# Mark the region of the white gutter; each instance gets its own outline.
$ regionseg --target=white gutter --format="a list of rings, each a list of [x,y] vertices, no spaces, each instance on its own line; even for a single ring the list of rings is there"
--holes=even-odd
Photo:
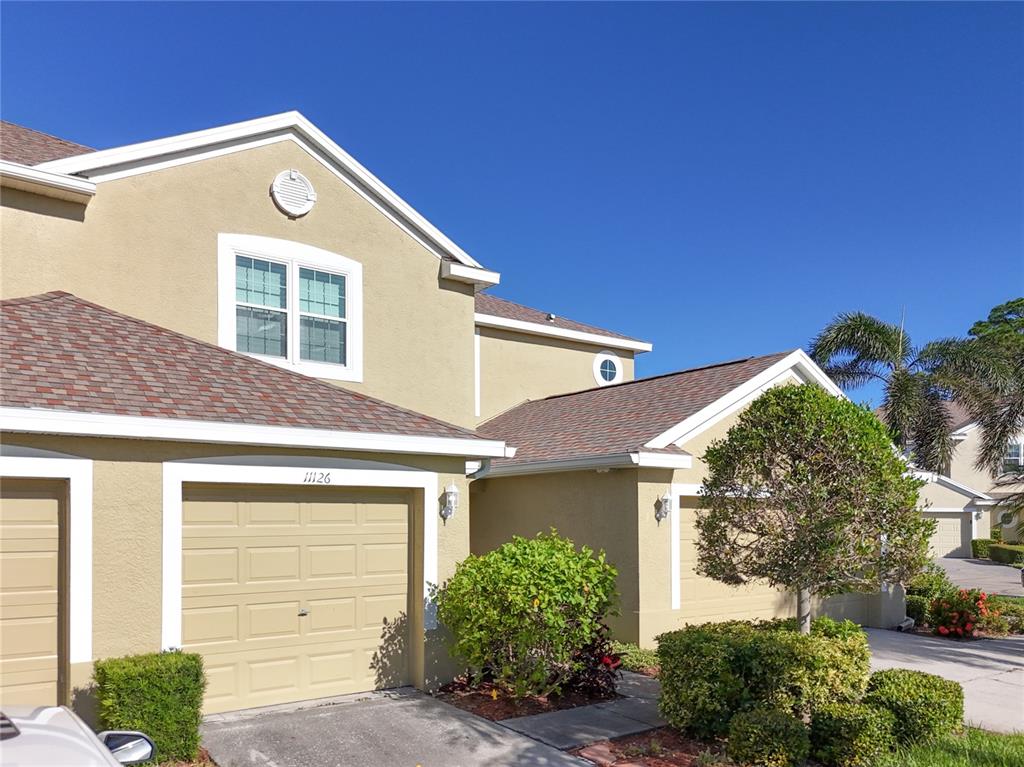
[[[26,408],[5,408],[0,408],[0,431],[27,433],[217,443],[241,444],[362,451],[446,455],[480,458],[493,457],[514,457],[515,450],[501,441],[472,438],[418,436],[340,431],[312,428],[270,426],[191,420],[100,414]]]
[[[616,468],[662,468],[683,469],[692,468],[692,456],[679,454],[664,454],[641,451],[578,458],[528,462],[505,465],[496,465],[491,461],[473,476],[475,480],[490,477],[516,476],[547,473],[592,470],[606,470]]]
[[[499,284],[501,275],[497,272],[481,268],[472,267],[448,261],[442,261],[442,277],[448,279],[474,285],[479,290]]]
[[[96,193],[96,185],[88,180],[5,161],[0,161],[0,186],[22,190],[49,197],[87,204]]]
[[[474,313],[474,319],[477,326],[511,330],[529,334],[572,340],[612,348],[625,349],[641,353],[651,351],[654,346],[650,343],[587,332],[573,330],[537,323],[511,319],[488,314]]]

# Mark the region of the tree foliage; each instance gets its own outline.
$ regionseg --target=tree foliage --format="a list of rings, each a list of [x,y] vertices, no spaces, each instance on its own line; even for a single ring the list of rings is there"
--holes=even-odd
[[[934,524],[924,519],[917,508],[919,481],[909,474],[904,460],[894,451],[887,430],[870,411],[831,395],[814,385],[773,387],[747,407],[724,439],[711,444],[703,457],[709,469],[701,491],[705,508],[697,512],[698,573],[729,584],[742,584],[755,579],[800,593],[827,596],[844,592],[877,590],[883,582],[906,583],[928,560],[927,545]]]

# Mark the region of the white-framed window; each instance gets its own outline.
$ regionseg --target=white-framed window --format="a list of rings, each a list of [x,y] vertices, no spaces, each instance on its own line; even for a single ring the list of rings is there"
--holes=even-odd
[[[220,345],[313,377],[351,381],[362,381],[362,265],[337,253],[296,242],[251,235],[220,234],[218,246],[218,337]]]
[[[602,351],[595,355],[593,366],[593,372],[595,380],[599,386],[604,386],[621,382],[624,376],[623,361],[616,355],[609,351]]]
[[[1003,473],[1006,474],[1021,472],[1024,467],[1024,444],[1019,440],[1008,442],[1003,459]]]

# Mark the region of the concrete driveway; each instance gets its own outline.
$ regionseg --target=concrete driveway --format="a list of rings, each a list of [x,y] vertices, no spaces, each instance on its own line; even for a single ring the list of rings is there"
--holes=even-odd
[[[872,654],[871,669],[908,668],[935,674],[962,684],[965,696],[965,719],[967,723],[984,729],[1002,732],[1024,731],[1024,636],[968,641],[958,641],[878,629],[866,629]]]
[[[472,767],[483,765],[497,767],[519,765],[538,767],[579,767],[591,764],[518,733],[443,703],[411,688],[336,698],[329,704],[302,708],[282,706],[207,717],[202,726],[202,742],[219,767]]]
[[[989,593],[1019,596],[1024,596],[1024,586],[1021,582],[1021,571],[1015,568],[988,560],[949,558],[939,558],[935,560],[946,572],[954,583],[961,588],[977,588]]]

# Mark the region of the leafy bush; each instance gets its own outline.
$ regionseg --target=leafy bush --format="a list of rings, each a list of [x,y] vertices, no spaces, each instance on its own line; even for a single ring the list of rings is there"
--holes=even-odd
[[[933,561],[928,563],[922,571],[911,579],[906,587],[906,595],[923,596],[929,599],[934,599],[957,588],[950,579],[943,568]]]
[[[990,610],[997,611],[1006,622],[1007,631],[1014,633],[1024,633],[1024,599],[998,595],[990,596],[988,603]]]
[[[528,539],[518,537],[484,556],[471,556],[461,562],[450,580],[434,593],[440,621],[453,633],[451,653],[467,664],[476,682],[488,675],[518,696],[559,692],[587,663],[582,652],[599,637],[605,617],[614,607],[616,569],[606,562],[603,551],[596,555],[589,548],[575,549],[573,542],[552,532]]]
[[[962,589],[934,599],[930,607],[929,618],[935,634],[955,638],[972,638],[979,631],[990,633],[1006,633],[1007,627],[1005,620],[1001,620],[999,611],[989,606],[987,594],[976,589],[970,591]]]
[[[122,657],[95,661],[94,670],[101,726],[105,729],[140,730],[153,738],[157,759],[191,761],[196,757],[200,741],[199,726],[206,682],[201,655],[176,651]]]
[[[755,709],[736,714],[730,722],[726,749],[729,757],[740,765],[755,765],[759,767],[787,767],[801,763],[809,753],[810,745],[807,729],[802,721],[784,711],[773,709]]]
[[[905,608],[907,616],[913,619],[917,625],[924,625],[928,622],[929,616],[929,611],[931,600],[926,597],[918,595],[908,595],[906,598],[906,606]]]
[[[997,543],[1002,541],[1002,528],[1001,524],[994,520],[991,529],[990,534],[992,541]]]
[[[658,666],[658,657],[657,650],[642,648],[635,644],[616,642],[612,642],[612,649],[621,659],[623,669],[634,672],[643,673]]]
[[[1015,565],[1024,564],[1024,545],[1001,543],[992,543],[989,548],[989,558],[993,561],[1005,564]]]
[[[903,669],[890,669],[875,672],[871,676],[863,702],[888,709],[895,717],[895,737],[902,744],[928,740],[959,731],[962,727],[964,712],[963,690],[960,684],[937,676],[918,671]]]
[[[815,621],[810,636],[788,629],[785,620],[753,625],[739,621],[691,626],[658,637],[661,687],[660,713],[673,726],[700,737],[724,735],[734,714],[764,705],[803,715],[830,701],[853,702],[859,700],[866,687],[869,671],[869,652],[865,633],[849,622]]]
[[[989,557],[989,548],[995,541],[990,538],[980,538],[971,540],[972,557],[976,558],[980,558],[984,559]]]
[[[573,671],[565,685],[570,688],[594,696],[610,697],[614,695],[617,681],[621,676],[619,669],[622,665],[622,660],[615,651],[612,643],[608,636],[608,626],[601,624],[598,632],[591,641],[579,651],[574,660]]]
[[[855,703],[826,705],[814,712],[811,724],[811,742],[815,757],[828,767],[874,767],[882,757],[895,748],[895,718],[891,711],[876,706]]]

